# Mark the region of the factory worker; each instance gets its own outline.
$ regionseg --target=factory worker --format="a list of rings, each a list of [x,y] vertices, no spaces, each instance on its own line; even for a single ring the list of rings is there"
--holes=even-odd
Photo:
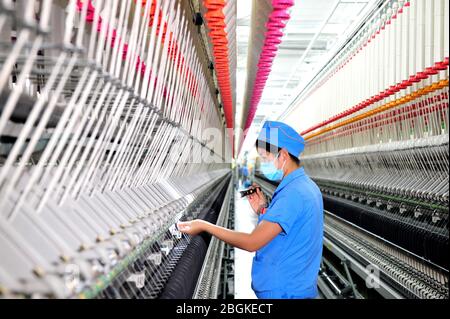
[[[284,123],[266,121],[256,143],[257,149],[262,161],[260,169],[267,179],[280,182],[273,195],[270,205],[268,205],[265,197],[260,190],[249,196],[249,201],[253,210],[259,215],[257,226],[251,234],[236,232],[199,220],[177,224],[180,231],[192,235],[196,235],[202,232],[207,232],[221,240],[235,247],[256,253],[253,260],[252,273],[252,287],[258,298],[269,299],[308,299],[317,297],[317,281],[322,252],[323,222],[323,200],[319,188],[306,174],[299,160],[299,156],[303,152],[305,143],[303,138],[292,128]]]

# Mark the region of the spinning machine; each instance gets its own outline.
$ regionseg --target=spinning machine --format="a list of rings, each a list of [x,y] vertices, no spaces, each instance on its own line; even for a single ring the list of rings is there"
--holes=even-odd
[[[363,289],[367,286],[381,286],[378,290],[386,298],[448,298],[449,258],[449,115],[448,110],[449,2],[445,0],[381,1],[380,6],[302,92],[281,118],[288,123],[295,124],[308,143],[301,159],[306,171],[320,187],[324,196],[326,222],[325,226],[324,259],[338,256],[345,265],[344,276],[350,267],[359,276],[366,280],[358,285]],[[342,291],[338,286],[329,285],[330,295],[339,297]],[[324,262],[323,271],[328,268]]]
[[[219,271],[210,272],[203,264],[204,258],[219,252],[220,245],[209,245],[211,238],[206,236],[192,239],[178,232],[174,224],[182,219],[202,218],[225,225],[229,211],[232,149],[227,127],[232,127],[234,81],[230,70],[235,62],[233,36],[236,1],[218,3],[171,0],[69,0],[65,1],[1,0],[0,5],[0,164],[0,293],[3,297],[50,298],[175,298],[208,297],[217,291]],[[223,139],[211,139],[204,129],[216,130]],[[206,282],[216,289],[205,289]]]

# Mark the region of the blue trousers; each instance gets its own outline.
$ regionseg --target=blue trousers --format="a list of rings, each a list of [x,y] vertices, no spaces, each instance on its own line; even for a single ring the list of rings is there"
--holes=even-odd
[[[265,291],[263,292],[255,292],[256,296],[260,299],[314,299],[317,297],[317,293],[314,294],[308,293],[301,294],[297,293],[293,293],[278,291]]]

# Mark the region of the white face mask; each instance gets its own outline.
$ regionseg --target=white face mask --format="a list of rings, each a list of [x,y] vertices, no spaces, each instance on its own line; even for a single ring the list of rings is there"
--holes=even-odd
[[[285,168],[286,160],[284,163],[281,169],[277,169],[277,168],[273,161],[269,161],[271,162],[266,162],[261,164],[261,168],[260,168],[262,172],[266,178],[272,181],[280,181],[284,176],[284,166]],[[278,153],[275,159],[276,160],[280,159],[279,158],[280,153]]]

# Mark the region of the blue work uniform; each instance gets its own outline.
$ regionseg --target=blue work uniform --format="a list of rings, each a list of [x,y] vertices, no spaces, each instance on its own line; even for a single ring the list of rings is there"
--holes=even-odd
[[[323,198],[318,187],[305,173],[304,168],[299,168],[285,177],[276,189],[267,212],[259,217],[258,223],[264,220],[277,223],[281,226],[282,232],[264,247],[257,251],[253,260],[252,273],[252,288],[259,299],[294,299],[313,298],[317,297],[317,282],[322,253],[323,237]]]
[[[247,166],[244,166],[243,169],[243,175],[244,177],[248,177],[249,173]]]

